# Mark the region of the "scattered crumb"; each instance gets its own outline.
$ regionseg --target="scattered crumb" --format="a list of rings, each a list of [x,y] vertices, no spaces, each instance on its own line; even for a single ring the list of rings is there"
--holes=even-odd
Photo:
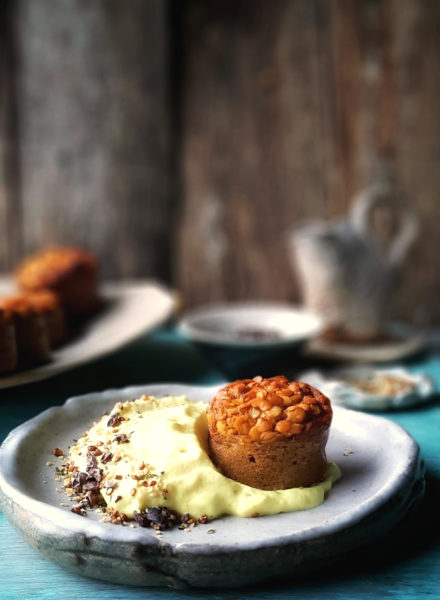
[[[208,529],[207,533],[210,534],[214,534],[216,531],[217,530],[213,528],[209,528],[211,529]]]
[[[354,451],[348,448],[345,448],[343,452],[343,455],[346,456],[353,454],[354,454]]]

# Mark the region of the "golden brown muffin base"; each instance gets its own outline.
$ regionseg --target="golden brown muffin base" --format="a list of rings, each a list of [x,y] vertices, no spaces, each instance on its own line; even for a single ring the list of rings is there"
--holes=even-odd
[[[225,476],[255,488],[267,490],[287,489],[295,487],[306,487],[320,482],[324,477],[327,466],[325,447],[328,437],[328,429],[314,432],[307,432],[290,439],[281,439],[268,443],[259,441],[253,442],[246,442],[217,434],[210,433],[209,442],[211,458],[216,466]]]

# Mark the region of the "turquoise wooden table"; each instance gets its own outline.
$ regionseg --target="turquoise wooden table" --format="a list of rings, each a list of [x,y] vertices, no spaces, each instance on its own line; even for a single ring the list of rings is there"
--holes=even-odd
[[[427,466],[427,488],[425,498],[417,510],[408,515],[394,530],[376,543],[360,549],[335,567],[301,580],[280,582],[233,590],[179,590],[125,587],[75,576],[42,559],[38,553],[27,545],[0,513],[0,600],[51,600],[88,598],[114,600],[205,598],[305,599],[322,597],[327,600],[340,599],[388,598],[410,600],[424,598],[440,598],[440,401],[438,395],[429,403],[416,409],[387,413],[388,417],[405,427],[419,443]],[[13,428],[50,406],[62,404],[69,396],[107,388],[163,381],[175,381],[204,384],[223,381],[224,377],[188,344],[177,337],[171,328],[162,328],[110,357],[44,382],[0,392],[0,441]],[[440,347],[407,362],[410,369],[431,374],[440,390]],[[287,356],[279,365],[279,371],[291,376],[306,366]]]

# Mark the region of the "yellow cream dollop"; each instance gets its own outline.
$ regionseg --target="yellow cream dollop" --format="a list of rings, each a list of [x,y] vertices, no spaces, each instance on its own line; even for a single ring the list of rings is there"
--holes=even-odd
[[[207,452],[208,433],[205,403],[191,402],[185,396],[157,398],[144,396],[136,400],[116,404],[111,413],[97,421],[70,451],[70,458],[78,470],[86,472],[90,447],[96,455],[97,466],[103,470],[103,486],[101,491],[108,508],[122,512],[132,519],[134,511],[140,511],[152,506],[166,506],[182,514],[187,513],[195,517],[205,514],[210,519],[226,514],[244,517],[310,509],[322,503],[333,482],[340,477],[340,471],[334,463],[329,463],[325,478],[322,482],[311,487],[271,491],[261,490],[247,486],[223,476],[212,463]],[[109,419],[114,415],[118,417],[114,425],[108,425]]]

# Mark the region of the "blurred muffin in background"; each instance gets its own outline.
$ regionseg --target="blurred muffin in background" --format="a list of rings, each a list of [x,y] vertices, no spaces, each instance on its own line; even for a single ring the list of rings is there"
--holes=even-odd
[[[54,348],[60,345],[67,338],[67,330],[63,310],[57,295],[47,289],[42,291],[25,294],[28,300],[42,315],[45,320],[51,347]]]
[[[25,295],[21,295],[0,299],[0,311],[11,317],[15,330],[18,359],[19,364],[37,364],[47,362],[51,359],[50,348],[50,342],[46,322],[43,311],[32,303]]]
[[[83,316],[93,313],[100,306],[97,283],[98,279],[98,265],[96,257],[90,252],[79,248],[67,247],[52,247],[31,255],[20,264],[16,271],[16,279],[22,290],[28,292],[39,292],[43,290],[48,290],[54,292],[60,300],[62,306],[68,314]]]
[[[4,308],[0,308],[0,373],[6,373],[14,371],[17,367],[18,362],[16,336],[14,322],[10,311],[5,310]]]

